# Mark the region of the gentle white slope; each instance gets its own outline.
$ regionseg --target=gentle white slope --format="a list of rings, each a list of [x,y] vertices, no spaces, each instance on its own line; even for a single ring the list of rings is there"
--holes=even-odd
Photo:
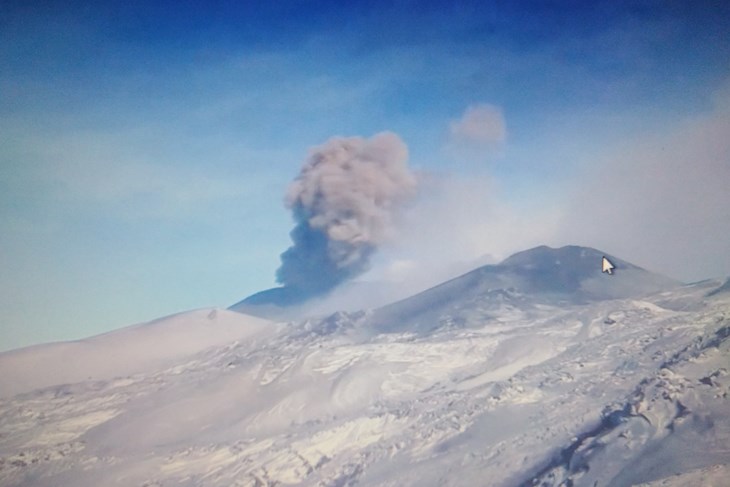
[[[91,380],[109,379],[164,367],[188,355],[199,352],[211,347],[245,339],[271,327],[271,323],[266,320],[225,310],[211,309],[201,309],[170,316],[79,341],[55,343],[30,347],[0,354],[0,397],[6,397],[54,385]]]

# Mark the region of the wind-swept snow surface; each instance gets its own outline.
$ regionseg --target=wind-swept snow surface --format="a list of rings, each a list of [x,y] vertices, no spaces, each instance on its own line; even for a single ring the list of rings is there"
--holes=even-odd
[[[518,300],[504,298],[501,309],[491,300],[460,304],[458,320],[446,305],[430,327],[373,326],[375,313],[337,314],[323,320],[287,324],[255,323],[248,317],[218,310],[217,318],[241,333],[228,343],[204,343],[164,364],[145,363],[144,369],[50,385],[0,399],[0,486],[234,486],[238,485],[377,486],[651,485],[725,485],[730,466],[729,366],[730,348],[730,292],[714,292],[723,281],[707,281],[646,296],[575,303],[545,303],[525,295]],[[2,374],[29,374],[19,357],[29,352],[46,367],[64,367],[60,355],[43,356],[44,347],[0,355]],[[155,326],[143,325],[116,335],[131,349],[159,331]],[[219,330],[207,311],[184,315],[188,328],[204,327],[213,338]],[[176,342],[172,329],[160,339],[160,349]],[[89,340],[90,349],[111,342],[108,335]]]

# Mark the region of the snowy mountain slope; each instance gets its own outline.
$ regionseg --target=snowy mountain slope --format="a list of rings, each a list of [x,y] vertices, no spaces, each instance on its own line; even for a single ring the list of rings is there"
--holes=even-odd
[[[390,485],[516,486],[521,485],[687,485],[699,478],[708,485],[724,480],[730,464],[730,419],[727,406],[730,389],[730,294],[717,292],[722,281],[707,281],[646,296],[573,303],[549,302],[529,294],[505,307],[461,315],[461,324],[446,313],[428,327],[428,334],[407,327],[384,334],[372,329],[372,313],[335,314],[323,320],[264,326],[260,334],[179,357],[167,368],[148,369],[111,380],[82,380],[76,384],[57,385],[0,400],[0,486],[168,486],[303,485],[307,486]],[[198,326],[205,326],[207,315],[200,313]]]
[[[262,319],[222,310],[204,309],[178,314],[82,340],[34,346],[0,354],[0,397],[9,396],[52,385],[114,378],[169,365],[183,357],[213,346],[226,344],[239,339],[243,339],[267,329],[271,323]]]
[[[409,330],[427,332],[445,317],[458,325],[478,319],[498,318],[506,313],[517,312],[525,316],[542,305],[565,305],[586,303],[599,300],[638,297],[677,287],[680,283],[669,278],[649,272],[622,260],[590,248],[574,246],[566,246],[558,249],[542,246],[515,254],[497,265],[487,265],[414,296],[377,310],[371,319],[371,325],[382,331]],[[600,262],[605,254],[616,267],[610,278],[601,272]]]
[[[712,296],[721,293],[730,293],[730,278],[727,278],[722,285],[715,289],[714,289],[708,293],[708,296]]]
[[[404,287],[402,283],[389,281],[348,281],[337,287],[332,293],[311,299],[302,304],[297,304],[286,306],[278,306],[270,303],[254,304],[247,298],[229,307],[230,310],[275,321],[294,321],[313,316],[326,316],[336,311],[347,311],[354,312],[359,310],[377,308],[408,297],[426,288],[417,288],[412,292],[408,292],[413,286]]]
[[[409,324],[418,328],[418,321],[433,322],[434,314],[453,313],[457,307],[472,307],[475,301],[500,303],[529,293],[531,302],[562,303],[583,303],[603,299],[642,296],[678,286],[680,282],[651,272],[592,248],[568,246],[557,249],[541,246],[515,254],[496,265],[485,265],[414,296],[408,296],[394,283],[346,283],[339,287],[333,296],[322,296],[303,303],[296,300],[290,305],[278,304],[266,297],[272,294],[287,294],[282,288],[270,289],[251,296],[231,306],[230,310],[278,321],[301,319],[340,309],[355,310],[378,307],[373,323],[386,332],[389,321],[396,322],[400,328]],[[603,255],[610,258],[615,267],[613,279],[605,279],[600,266]],[[526,303],[523,299],[519,306],[524,308]]]

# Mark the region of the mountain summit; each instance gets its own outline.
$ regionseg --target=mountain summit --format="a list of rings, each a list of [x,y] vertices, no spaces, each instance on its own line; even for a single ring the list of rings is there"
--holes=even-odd
[[[496,265],[486,265],[414,296],[376,310],[372,318],[375,325],[382,330],[404,327],[423,331],[435,327],[445,315],[456,321],[465,321],[476,313],[483,313],[486,317],[497,311],[503,312],[506,307],[527,311],[539,305],[561,306],[584,304],[595,301],[643,296],[679,286],[679,282],[664,276],[653,273],[606,253],[592,248],[576,246],[565,246],[557,249],[546,246],[540,246],[513,255]],[[612,276],[602,272],[601,263],[604,255],[615,265]],[[468,310],[469,317],[465,316],[463,310]]]
[[[676,286],[678,282],[664,276],[653,273],[604,252],[591,248],[570,245],[555,249],[547,246],[541,246],[514,254],[495,266],[485,266],[479,269],[487,273],[512,274],[517,278],[516,287],[526,293],[534,293],[561,296],[572,301],[590,301],[621,298],[657,292],[666,288]],[[614,275],[607,275],[602,272],[602,257],[607,257],[614,266]]]

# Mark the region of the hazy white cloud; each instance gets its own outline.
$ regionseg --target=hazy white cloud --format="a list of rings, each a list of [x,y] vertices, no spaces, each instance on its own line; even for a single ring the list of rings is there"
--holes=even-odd
[[[463,142],[493,146],[501,144],[506,140],[507,132],[505,120],[501,109],[493,105],[487,104],[476,104],[468,107],[463,114],[460,119],[452,121],[450,125],[450,134],[453,142]]]
[[[504,202],[497,183],[486,174],[465,176],[425,174],[421,176],[419,200],[405,215],[399,227],[400,232],[396,241],[381,251],[381,255],[376,259],[373,271],[365,277],[375,280],[394,280],[414,291],[433,285],[484,264],[495,263],[517,251],[553,241],[559,214],[556,208],[546,207],[538,212],[521,211]]]
[[[346,283],[321,300],[310,303],[313,311],[322,312],[338,309],[359,309],[379,306],[407,297],[486,264],[497,263],[515,252],[539,245],[553,243],[559,214],[556,208],[544,207],[540,212],[519,210],[504,202],[496,182],[486,174],[465,176],[461,175],[422,173],[419,177],[419,198],[400,218],[393,239],[381,247],[379,253],[374,256],[372,269],[354,282]]]
[[[718,99],[716,109],[710,113],[677,121],[666,133],[639,135],[616,149],[595,157],[597,163],[579,179],[571,204],[567,207],[558,232],[563,240],[591,245],[621,256],[638,264],[680,279],[693,280],[730,274],[730,156],[730,93],[726,89]]]

